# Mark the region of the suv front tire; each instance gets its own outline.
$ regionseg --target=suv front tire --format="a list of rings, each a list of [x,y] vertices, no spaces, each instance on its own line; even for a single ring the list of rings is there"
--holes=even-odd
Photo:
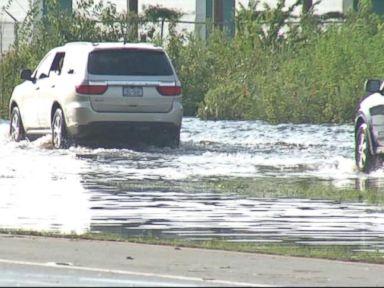
[[[54,114],[51,127],[52,127],[52,143],[54,148],[59,149],[66,148],[68,147],[68,143],[66,127],[64,116],[62,110],[59,108],[57,108]]]
[[[19,110],[17,106],[14,106],[11,113],[10,132],[10,136],[11,140],[17,142],[21,141],[25,139],[25,133],[22,121]]]

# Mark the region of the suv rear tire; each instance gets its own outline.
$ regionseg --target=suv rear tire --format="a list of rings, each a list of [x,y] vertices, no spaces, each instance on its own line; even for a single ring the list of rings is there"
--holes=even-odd
[[[161,132],[162,133],[157,136],[157,140],[155,145],[162,147],[178,148],[180,144],[180,128],[174,128],[170,128],[162,130]]]

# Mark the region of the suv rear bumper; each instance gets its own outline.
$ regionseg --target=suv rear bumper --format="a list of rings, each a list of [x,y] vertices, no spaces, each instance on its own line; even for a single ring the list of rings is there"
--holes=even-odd
[[[115,113],[95,112],[88,103],[81,103],[84,105],[76,105],[73,107],[67,104],[67,109],[64,113],[66,117],[67,130],[72,138],[80,139],[96,137],[101,138],[108,138],[114,136],[121,137],[122,135],[143,134],[148,133],[150,137],[152,133],[158,131],[167,131],[180,130],[183,113],[183,106],[177,101],[175,101],[171,110],[166,113]]]
[[[67,129],[71,137],[79,140],[84,139],[96,139],[103,140],[101,139],[110,140],[108,139],[124,140],[129,139],[133,137],[155,137],[156,134],[160,134],[173,133],[180,130],[180,126],[177,126],[172,123],[160,123],[138,122],[121,122],[112,121],[110,122],[93,122],[89,124],[85,125],[76,126],[68,127]]]
[[[168,123],[118,122],[94,122],[89,124],[76,127],[68,128],[69,138],[76,143],[82,145],[102,147],[125,147],[129,146],[136,147],[139,145],[148,145],[178,147],[180,139],[180,126],[176,126],[172,123]]]

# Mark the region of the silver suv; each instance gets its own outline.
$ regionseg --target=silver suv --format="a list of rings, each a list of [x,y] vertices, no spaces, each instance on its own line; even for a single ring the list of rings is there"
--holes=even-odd
[[[100,144],[105,143],[129,143],[133,140],[148,141],[156,145],[176,147],[179,145],[181,124],[183,114],[181,85],[169,58],[162,48],[149,44],[98,43],[74,42],[51,50],[43,59],[34,72],[28,69],[21,72],[21,78],[26,81],[14,88],[9,104],[10,118],[10,136],[12,140],[19,141],[27,138],[31,139],[48,134],[52,134],[52,143],[55,148],[65,148],[74,143]]]

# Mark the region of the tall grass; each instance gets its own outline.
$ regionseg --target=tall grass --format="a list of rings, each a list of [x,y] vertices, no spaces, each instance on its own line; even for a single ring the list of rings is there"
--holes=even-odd
[[[173,61],[183,86],[185,115],[196,115],[203,119],[259,119],[274,123],[288,122],[297,123],[351,123],[357,102],[364,95],[363,84],[367,78],[384,78],[384,57],[380,54],[384,43],[384,19],[371,12],[368,0],[364,1],[359,11],[342,17],[337,15],[327,23],[320,17],[310,12],[297,17],[292,12],[302,4],[300,0],[288,7],[285,0],[279,0],[276,7],[265,6],[261,10],[259,1],[250,1],[249,6],[242,6],[236,13],[236,35],[232,38],[228,37],[226,31],[215,30],[210,32],[208,39],[204,41],[194,35],[176,31],[172,25],[167,39],[153,37],[148,40],[164,45]],[[125,38],[130,29],[128,16],[117,13],[114,7],[95,3],[91,0],[82,0],[77,11],[70,15],[54,12],[37,23],[32,21],[30,16],[21,28],[19,45],[10,50],[1,61],[0,76],[0,117],[7,117],[8,103],[13,87],[20,82],[19,75],[21,69],[26,67],[34,68],[43,55],[51,48],[72,41],[120,41]],[[149,23],[139,22],[138,24],[147,27]]]
[[[380,53],[384,43],[384,19],[370,12],[369,5],[363,6],[360,11],[326,23],[313,14],[303,15],[292,24],[291,16],[275,8],[268,8],[264,14],[256,13],[255,7],[244,8],[237,13],[238,31],[234,39],[228,39],[224,33],[219,32],[213,33],[205,43],[191,41],[179,48],[183,51],[178,54],[184,61],[178,60],[183,65],[178,67],[179,74],[184,85],[187,111],[195,111],[198,116],[204,119],[260,119],[275,123],[287,122],[300,123],[347,123],[352,121],[356,105],[364,94],[363,83],[368,78],[384,78],[383,57]],[[189,56],[198,51],[199,57]],[[183,69],[184,65],[193,69]],[[201,93],[197,95],[190,91],[195,91]]]

